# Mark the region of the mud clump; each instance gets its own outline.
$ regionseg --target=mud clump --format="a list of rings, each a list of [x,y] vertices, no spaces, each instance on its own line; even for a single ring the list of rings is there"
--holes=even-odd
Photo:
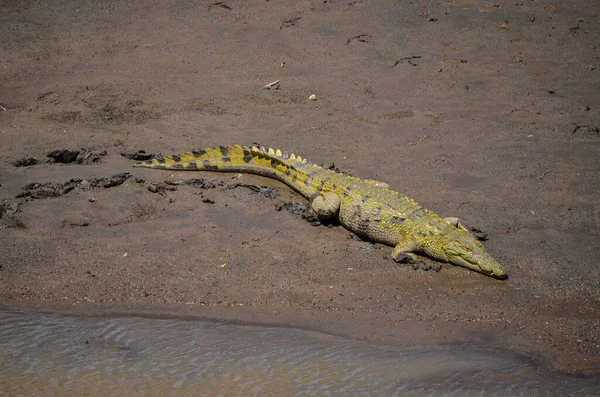
[[[229,189],[234,189],[240,187],[249,189],[264,196],[268,198],[273,198],[278,197],[282,192],[278,189],[274,188],[270,188],[266,186],[262,186],[253,184],[247,184],[237,183],[228,186]]]
[[[33,199],[50,198],[54,198],[62,196],[69,193],[74,190],[88,191],[98,187],[107,188],[118,186],[122,184],[132,176],[128,173],[115,174],[109,178],[76,179],[72,179],[64,183],[32,183],[27,185],[22,188],[22,192],[15,197],[20,198],[24,197]]]
[[[168,180],[158,184],[154,185],[148,186],[148,190],[153,193],[163,194],[167,191],[176,191],[179,186],[191,186],[197,188],[206,190],[209,189],[213,189],[219,186],[223,186],[225,182],[221,181],[208,180],[201,178],[193,178],[195,179],[183,180]]]
[[[13,166],[18,167],[25,167],[39,164],[41,162],[37,159],[32,157],[25,157],[23,158],[18,160],[11,163]]]
[[[164,183],[168,185],[175,186],[184,185],[191,186],[196,188],[205,189],[213,189],[219,186],[223,186],[225,182],[221,181],[208,180],[201,178],[194,178],[187,180],[181,180],[165,181]]]
[[[442,265],[443,264],[426,261],[428,262],[422,261],[418,261],[416,262],[411,264],[412,269],[415,270],[427,271],[432,270],[436,272],[438,272],[442,271]]]
[[[58,163],[63,163],[67,164],[71,163],[82,164],[90,164],[99,162],[101,158],[108,153],[105,151],[101,151],[99,152],[88,149],[77,150],[73,151],[65,149],[60,150],[56,150],[52,152],[47,155],[53,162]]]
[[[125,157],[131,160],[140,161],[146,161],[151,159],[160,158],[161,156],[157,154],[151,153],[146,153],[145,150],[139,150],[136,152],[129,152],[131,153],[123,152],[122,151],[121,156]]]
[[[318,226],[322,224],[317,217],[313,210],[305,203],[297,201],[288,201],[277,207],[277,211],[284,209],[294,215],[299,216],[304,220],[308,221],[312,226]]]
[[[0,204],[0,219],[4,217],[12,216],[20,211],[19,204],[20,203],[12,203],[4,202]]]

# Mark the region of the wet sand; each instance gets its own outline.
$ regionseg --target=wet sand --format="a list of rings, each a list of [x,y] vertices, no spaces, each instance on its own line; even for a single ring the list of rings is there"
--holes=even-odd
[[[600,375],[600,209],[599,204],[600,110],[600,7],[587,1],[498,3],[471,1],[398,4],[348,0],[344,2],[145,2],[3,1],[0,6],[0,143],[0,197],[4,209],[0,221],[0,306],[85,314],[134,313],[292,326],[394,344],[438,344],[464,342],[509,349],[533,357],[542,367],[591,377]],[[177,173],[129,168],[133,161],[120,154],[142,151],[164,155],[224,144],[251,144],[255,142],[296,152],[317,163],[332,164],[353,175],[381,180],[443,216],[455,216],[488,234],[487,248],[507,266],[510,278],[504,282],[445,264],[441,272],[417,270],[390,260],[391,248],[360,241],[340,227],[313,226],[281,207],[287,201],[304,201],[281,183],[255,176],[206,173]],[[48,162],[47,154],[56,150],[85,148],[95,155],[81,159],[84,164]],[[94,179],[97,187],[76,181],[72,190],[45,187],[37,197],[23,195],[25,185]],[[177,184],[193,177],[215,182],[215,187]],[[132,173],[121,185],[109,186],[111,175]],[[266,195],[238,184],[267,186],[273,194]],[[15,167],[23,158],[36,158],[40,164]],[[264,85],[280,79],[279,90],[263,90]]]

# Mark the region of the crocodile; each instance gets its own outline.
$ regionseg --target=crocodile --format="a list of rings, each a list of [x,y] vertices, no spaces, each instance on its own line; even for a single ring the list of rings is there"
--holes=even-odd
[[[376,180],[359,178],[343,174],[310,162],[300,156],[265,147],[232,145],[209,148],[140,162],[133,166],[172,170],[198,170],[255,174],[281,181],[309,200],[309,206],[320,221],[335,220],[352,232],[366,239],[394,247],[392,253],[392,259],[397,262],[415,262],[420,254],[435,260],[461,266],[498,279],[507,279],[506,270],[485,248],[481,242],[470,232],[458,218],[452,217],[443,218],[416,203],[413,199],[389,188],[387,184]]]

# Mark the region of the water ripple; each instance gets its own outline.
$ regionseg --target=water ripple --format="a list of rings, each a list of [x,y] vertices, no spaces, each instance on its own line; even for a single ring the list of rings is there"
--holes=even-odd
[[[589,396],[600,390],[600,382],[596,379],[583,379],[542,372],[531,364],[520,361],[516,356],[460,346],[396,347],[346,339],[293,329],[216,324],[193,321],[129,318],[94,318],[0,311],[0,395],[21,396],[104,395],[187,396],[298,396],[311,395],[334,396],[464,396],[542,396],[551,391],[553,396]]]

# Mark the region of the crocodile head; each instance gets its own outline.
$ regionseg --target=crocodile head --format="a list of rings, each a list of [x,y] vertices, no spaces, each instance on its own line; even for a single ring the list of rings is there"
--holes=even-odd
[[[438,234],[435,242],[426,246],[423,250],[430,256],[450,263],[456,265],[468,268],[477,272],[496,278],[503,279],[507,279],[506,268],[490,255],[482,244],[477,238],[467,231],[455,228],[453,230]]]

